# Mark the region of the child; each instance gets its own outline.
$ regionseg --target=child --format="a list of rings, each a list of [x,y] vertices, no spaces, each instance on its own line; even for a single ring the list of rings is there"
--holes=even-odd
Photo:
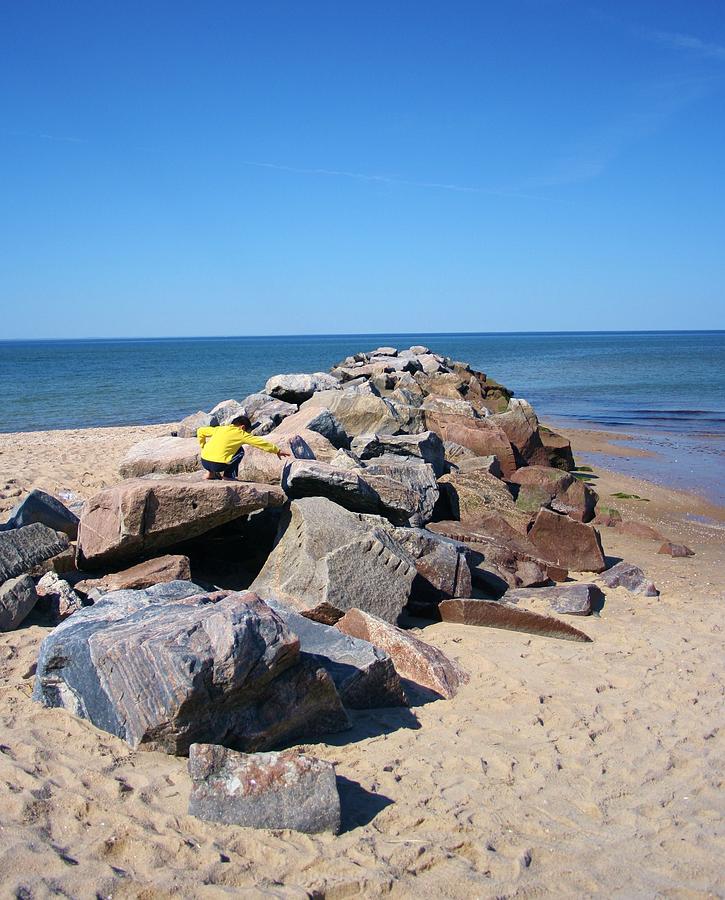
[[[282,450],[272,443],[263,438],[251,434],[251,422],[247,416],[239,414],[230,424],[216,427],[202,427],[197,430],[197,436],[201,449],[201,465],[207,470],[206,481],[221,478],[228,480],[236,480],[239,464],[244,454],[243,445],[247,444],[267,452],[274,453],[280,458],[291,456],[289,452]]]

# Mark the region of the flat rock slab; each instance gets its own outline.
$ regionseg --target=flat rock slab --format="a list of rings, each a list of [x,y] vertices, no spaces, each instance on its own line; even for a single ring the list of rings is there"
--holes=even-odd
[[[147,588],[157,584],[180,580],[185,581],[191,580],[191,575],[189,557],[182,555],[166,555],[152,559],[147,560],[127,569],[94,579],[85,579],[76,583],[75,588],[87,596],[92,591],[96,591],[97,595],[119,590],[134,590]]]
[[[308,399],[316,392],[339,389],[340,385],[339,381],[328,373],[318,372],[317,373],[283,374],[273,376],[266,382],[265,393],[277,399],[283,400],[289,403],[299,404]]]
[[[547,509],[540,509],[528,534],[528,538],[538,550],[542,558],[562,567],[576,571],[602,572],[607,568],[599,534],[593,527],[573,520],[568,516],[555,513]]]
[[[445,600],[438,606],[443,621],[452,623],[491,627],[574,641],[591,642],[591,638],[577,629],[558,619],[527,610],[523,610],[500,602],[467,598]]]
[[[181,475],[130,480],[108,488],[93,496],[85,505],[79,528],[77,560],[80,569],[107,567],[201,535],[215,527],[260,509],[283,505],[285,498],[283,491],[272,486],[245,482],[207,481],[198,476]]]
[[[79,520],[77,515],[70,510],[57,498],[39,489],[33,489],[12,511],[9,519],[2,529],[15,529],[36,523],[40,523],[52,529],[66,534],[71,541],[76,539]]]
[[[120,464],[119,471],[122,478],[135,478],[154,473],[167,474],[175,474],[195,471],[200,469],[200,447],[196,437],[163,436],[142,441],[130,447]]]
[[[19,528],[0,532],[0,584],[6,580],[26,573],[39,564],[63,552],[69,545],[67,536],[56,531],[41,523],[35,523]]]
[[[453,412],[443,411],[439,409],[426,409],[425,422],[427,428],[437,433],[444,442],[454,442],[470,449],[478,456],[495,456],[505,477],[516,470],[517,465],[513,448],[506,434],[502,428],[486,418],[473,418]]]
[[[469,674],[457,663],[440,650],[428,644],[406,631],[358,609],[349,610],[334,626],[346,635],[366,641],[384,651],[391,657],[398,675],[433,691],[445,699],[453,698],[461,686],[469,681]]]
[[[13,630],[19,626],[35,607],[38,598],[34,581],[28,574],[6,580],[0,587],[0,632],[5,632]]]
[[[393,661],[385,649],[355,635],[351,636],[334,627],[316,622],[295,612],[285,605],[270,599],[268,603],[298,638],[302,655],[309,657],[315,665],[323,667],[330,675],[344,705],[356,709],[408,706],[408,701]]]
[[[622,587],[631,592],[651,597],[659,597],[659,592],[652,581],[648,579],[643,570],[637,566],[625,561],[621,561],[603,573],[601,577],[603,582],[610,588]]]
[[[292,751],[248,754],[236,752],[217,745],[194,743],[190,748],[188,768],[192,783],[188,810],[190,814],[207,821],[261,829],[288,829],[313,834],[324,832],[339,833],[342,820],[334,764]]]
[[[184,755],[194,741],[218,743],[246,751],[265,750],[347,727],[350,723],[328,673],[300,658],[299,641],[272,610],[256,596],[224,592],[205,594],[192,582],[172,582],[141,591],[121,591],[107,594],[95,604],[76,613],[43,640],[37,666],[33,698],[48,707],[61,707],[126,741],[132,747]]]
[[[507,591],[502,598],[503,602],[517,605],[521,604],[525,606],[530,603],[545,602],[555,613],[586,616],[591,615],[593,606],[598,600],[601,594],[600,590],[595,584],[578,582],[558,585],[553,587],[523,588]]]
[[[438,435],[432,431],[427,431],[419,434],[383,435],[370,434],[358,436],[352,440],[351,449],[361,458],[365,460],[373,459],[385,455],[393,455],[418,458],[432,466],[436,477],[443,476],[445,464],[445,452],[443,443]]]
[[[334,624],[349,608],[358,607],[394,623],[407,603],[416,571],[413,559],[392,536],[392,526],[380,517],[353,513],[324,498],[315,497],[292,501],[289,512],[283,513],[275,547],[251,588],[262,596],[275,598],[308,617],[327,624]]]

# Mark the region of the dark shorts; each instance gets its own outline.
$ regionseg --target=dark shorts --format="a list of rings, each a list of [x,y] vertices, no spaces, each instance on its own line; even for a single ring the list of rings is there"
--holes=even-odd
[[[233,458],[227,463],[213,462],[201,458],[201,466],[208,471],[213,473],[225,475],[236,478],[237,477],[239,464],[244,455],[244,449],[240,448]]]

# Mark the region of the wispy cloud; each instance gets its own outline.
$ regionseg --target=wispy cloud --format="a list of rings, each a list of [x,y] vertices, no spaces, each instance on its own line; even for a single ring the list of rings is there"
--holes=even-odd
[[[261,161],[241,160],[242,165],[304,175],[351,179],[364,182],[415,188],[500,197],[505,197],[541,201],[548,201],[552,198],[537,196],[521,192],[475,186],[446,182],[413,180],[400,177],[380,174],[362,173],[343,170],[324,168],[307,168]]]
[[[725,62],[725,46],[704,41],[697,37],[682,33],[653,30],[641,32],[645,38],[673,49],[682,50],[696,54],[706,58],[717,59]]]

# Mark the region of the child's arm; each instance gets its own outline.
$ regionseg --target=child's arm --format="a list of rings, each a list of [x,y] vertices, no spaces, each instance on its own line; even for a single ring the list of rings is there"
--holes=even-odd
[[[269,453],[274,453],[279,457],[291,455],[288,452],[281,450],[278,446],[271,442],[266,440],[262,437],[245,432],[243,438],[243,443],[257,448]]]

